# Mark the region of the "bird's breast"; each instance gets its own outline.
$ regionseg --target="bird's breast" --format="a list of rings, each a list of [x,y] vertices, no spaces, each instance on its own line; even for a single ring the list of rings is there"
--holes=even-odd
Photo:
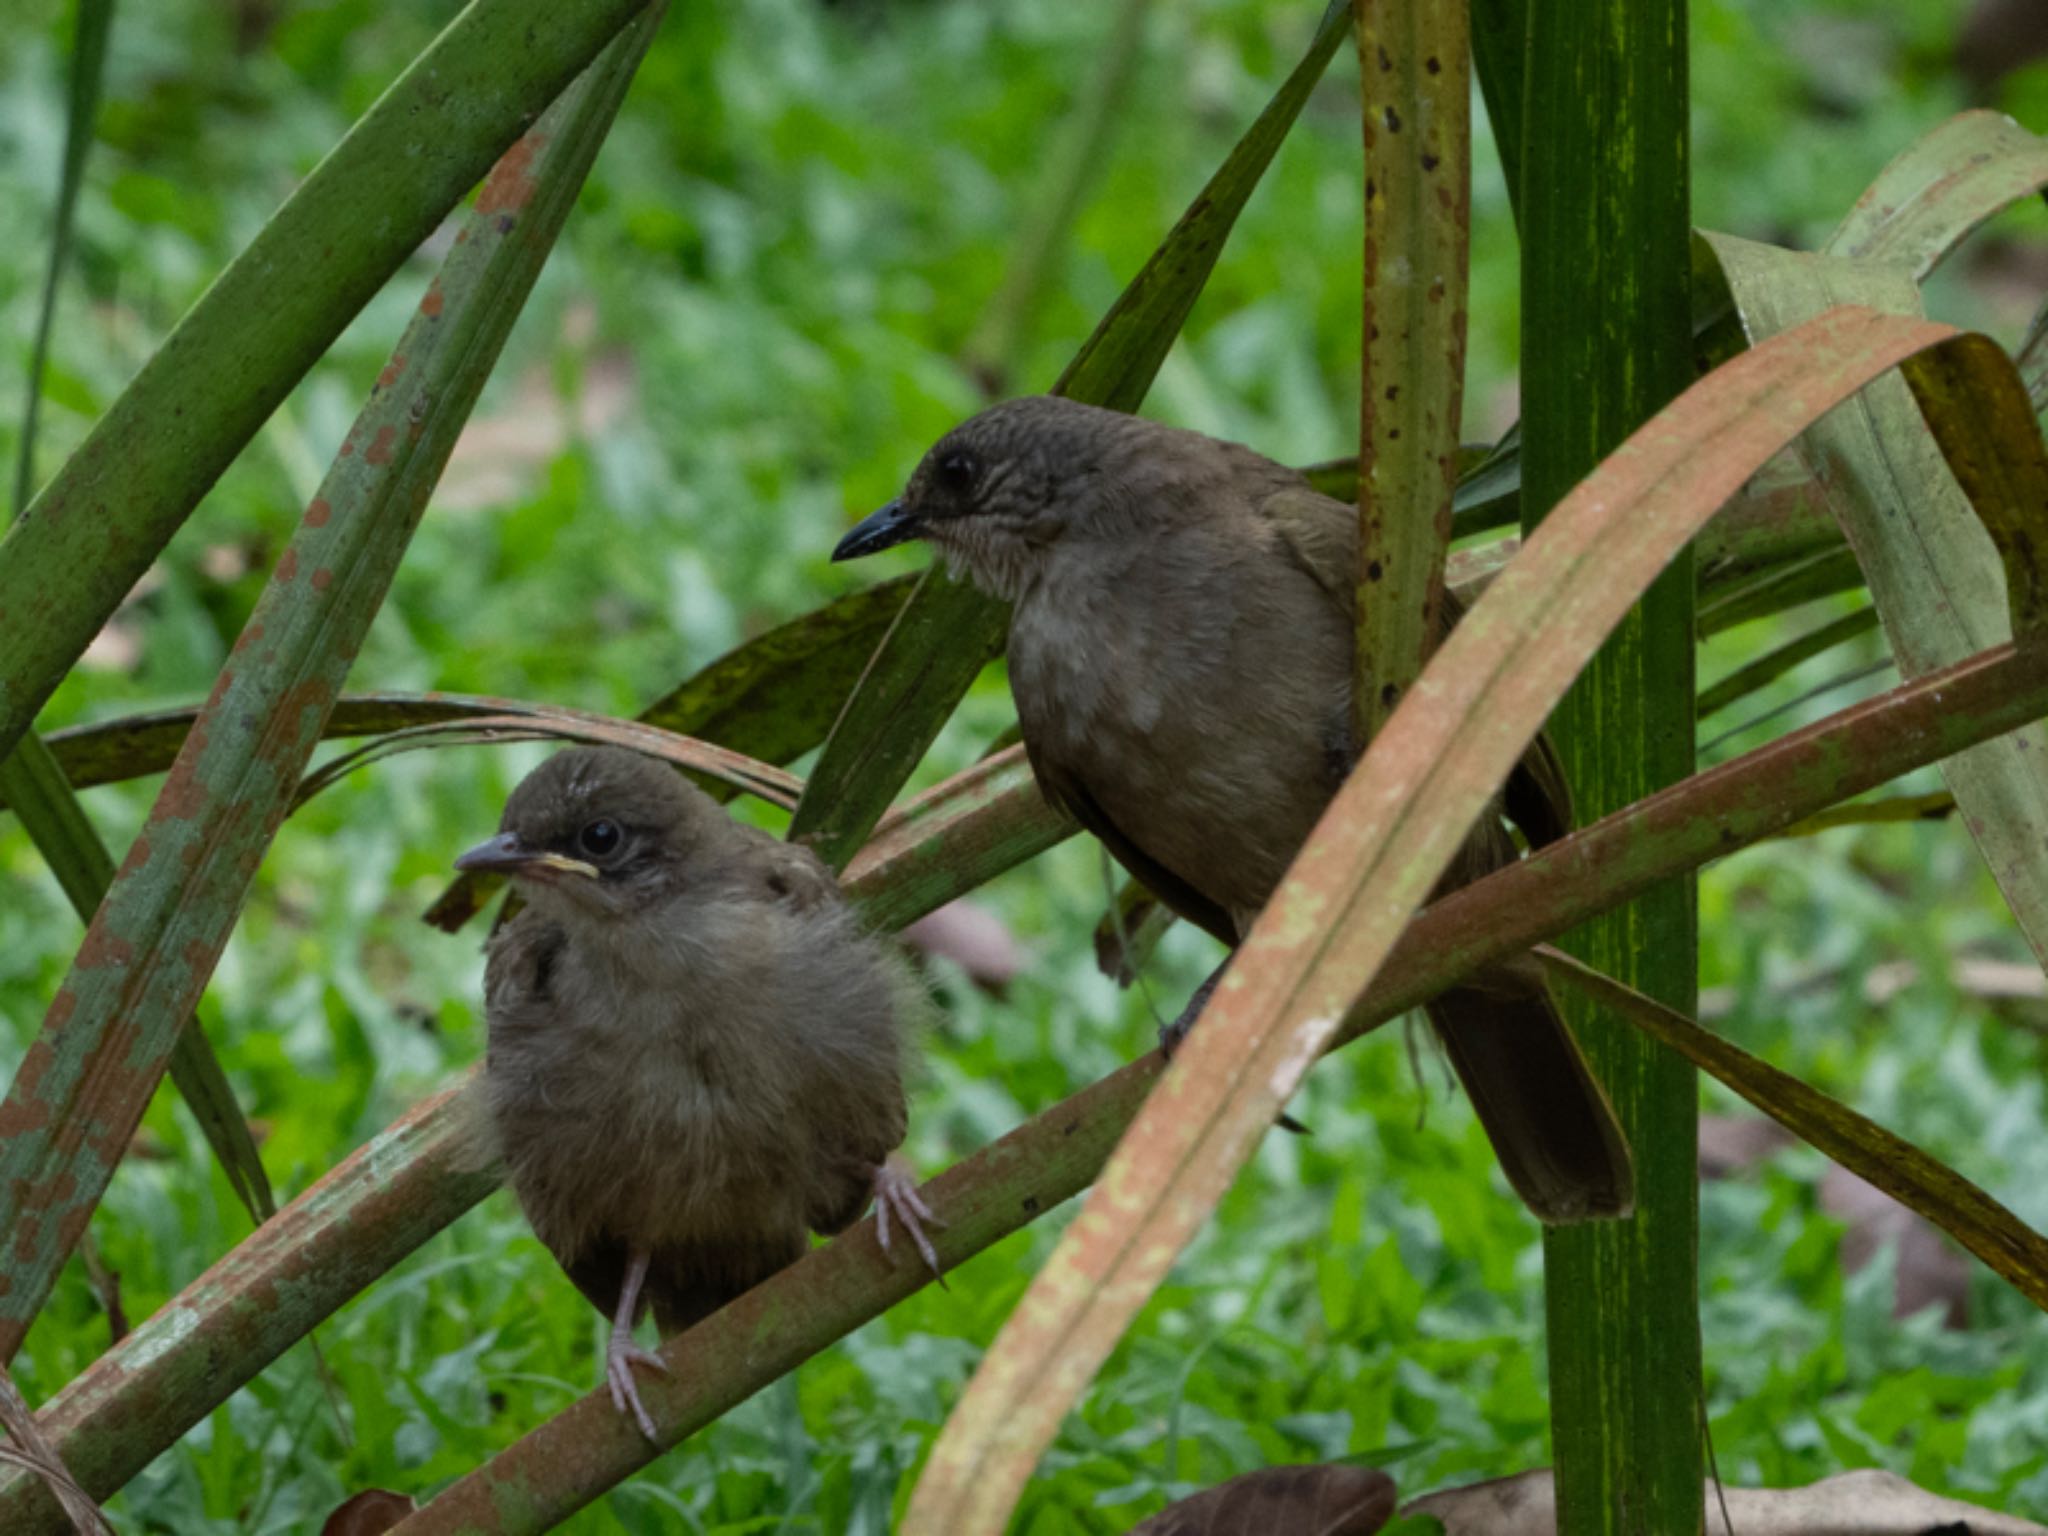
[[[1049,585],[1042,601],[1020,604],[1012,618],[1010,673],[1022,728],[1034,754],[1052,774],[1080,785],[1129,841],[1227,911],[1244,918],[1260,908],[1332,793],[1331,744],[1349,714],[1348,640],[1343,628],[1311,609],[1312,623],[1299,624],[1226,567],[1205,571],[1133,572],[1122,585],[1105,583],[1079,593]]]

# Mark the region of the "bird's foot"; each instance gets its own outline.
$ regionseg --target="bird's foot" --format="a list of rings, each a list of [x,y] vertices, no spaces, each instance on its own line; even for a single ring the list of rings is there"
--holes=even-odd
[[[923,1222],[942,1228],[947,1224],[938,1218],[921,1195],[915,1175],[898,1155],[893,1153],[875,1170],[874,1181],[878,1241],[885,1254],[890,1253],[892,1217],[910,1237],[932,1274],[945,1284],[937,1254],[924,1229]]]
[[[640,1398],[632,1367],[637,1364],[664,1374],[670,1374],[670,1367],[656,1352],[634,1344],[628,1331],[614,1328],[606,1348],[606,1378],[613,1407],[621,1414],[630,1413],[644,1436],[652,1443],[658,1440],[653,1420]]]

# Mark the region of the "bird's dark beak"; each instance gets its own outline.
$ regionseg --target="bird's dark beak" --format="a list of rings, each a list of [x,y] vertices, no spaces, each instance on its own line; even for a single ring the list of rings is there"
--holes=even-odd
[[[891,501],[867,517],[847,533],[834,549],[831,559],[835,562],[861,558],[918,537],[922,533],[923,519],[907,509],[900,498]]]
[[[503,833],[468,850],[454,861],[454,868],[466,872],[483,872],[546,877],[555,874],[573,874],[595,879],[599,871],[592,865],[551,851],[530,849],[521,843],[515,833]]]

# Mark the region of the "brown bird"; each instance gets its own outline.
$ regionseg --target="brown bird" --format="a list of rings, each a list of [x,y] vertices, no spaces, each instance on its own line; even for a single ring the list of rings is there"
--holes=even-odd
[[[664,1336],[684,1329],[806,1252],[808,1231],[831,1234],[852,1224],[875,1197],[883,1250],[893,1216],[937,1274],[937,1258],[920,1224],[932,1216],[895,1151],[904,1138],[907,1027],[923,1000],[905,968],[862,928],[825,867],[808,851],[736,822],[668,765],[623,749],[581,747],[558,753],[526,777],[506,804],[500,834],[459,857],[456,868],[507,873],[527,903],[490,941],[485,980],[489,1035],[484,1098],[510,1183],[533,1229],[588,1300],[612,1320],[604,1372],[615,1407],[655,1438],[631,1365],[666,1370],[658,1355],[633,1344],[632,1330],[647,1302]]]
[[[936,545],[954,572],[1012,605],[1007,664],[1028,754],[1046,795],[1101,839],[1123,865],[1177,913],[1233,946],[1249,928],[1363,747],[1352,740],[1351,712],[1357,511],[1317,492],[1296,472],[1239,445],[1050,396],[1000,404],[957,427],[929,451],[900,497],[851,530],[833,554],[847,560],[918,537]],[[1502,971],[1441,996],[1428,1009],[1515,1190],[1542,1220],[1559,1222],[1626,1213],[1633,1199],[1630,1160],[1611,1108],[1542,988]],[[1560,836],[1570,823],[1568,790],[1553,751],[1539,741],[1505,788],[1504,807],[1534,844]],[[1472,881],[1517,856],[1498,815],[1482,817],[1443,885]]]

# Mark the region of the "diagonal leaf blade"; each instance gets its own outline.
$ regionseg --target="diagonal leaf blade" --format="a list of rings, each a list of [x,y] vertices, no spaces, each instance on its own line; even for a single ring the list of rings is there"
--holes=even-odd
[[[1845,1105],[1710,1032],[1691,1019],[1548,947],[1539,947],[1535,958],[1546,974],[1587,995],[1602,1008],[1680,1054],[1820,1151],[1945,1231],[2038,1306],[2048,1309],[2048,1241],[1969,1180]]]
[[[91,1213],[220,954],[262,856],[455,439],[569,209],[659,17],[644,13],[493,170],[459,239],[276,568],[73,964],[0,1109],[0,1227],[15,1234],[9,1287],[0,1292],[0,1361],[11,1359]]]
[[[2048,187],[2048,142],[1996,111],[1971,110],[1944,121],[1896,156],[1858,200],[1826,243],[1825,250],[1837,256],[1907,266],[1916,281],[1924,280],[1970,233],[2001,210]]]

